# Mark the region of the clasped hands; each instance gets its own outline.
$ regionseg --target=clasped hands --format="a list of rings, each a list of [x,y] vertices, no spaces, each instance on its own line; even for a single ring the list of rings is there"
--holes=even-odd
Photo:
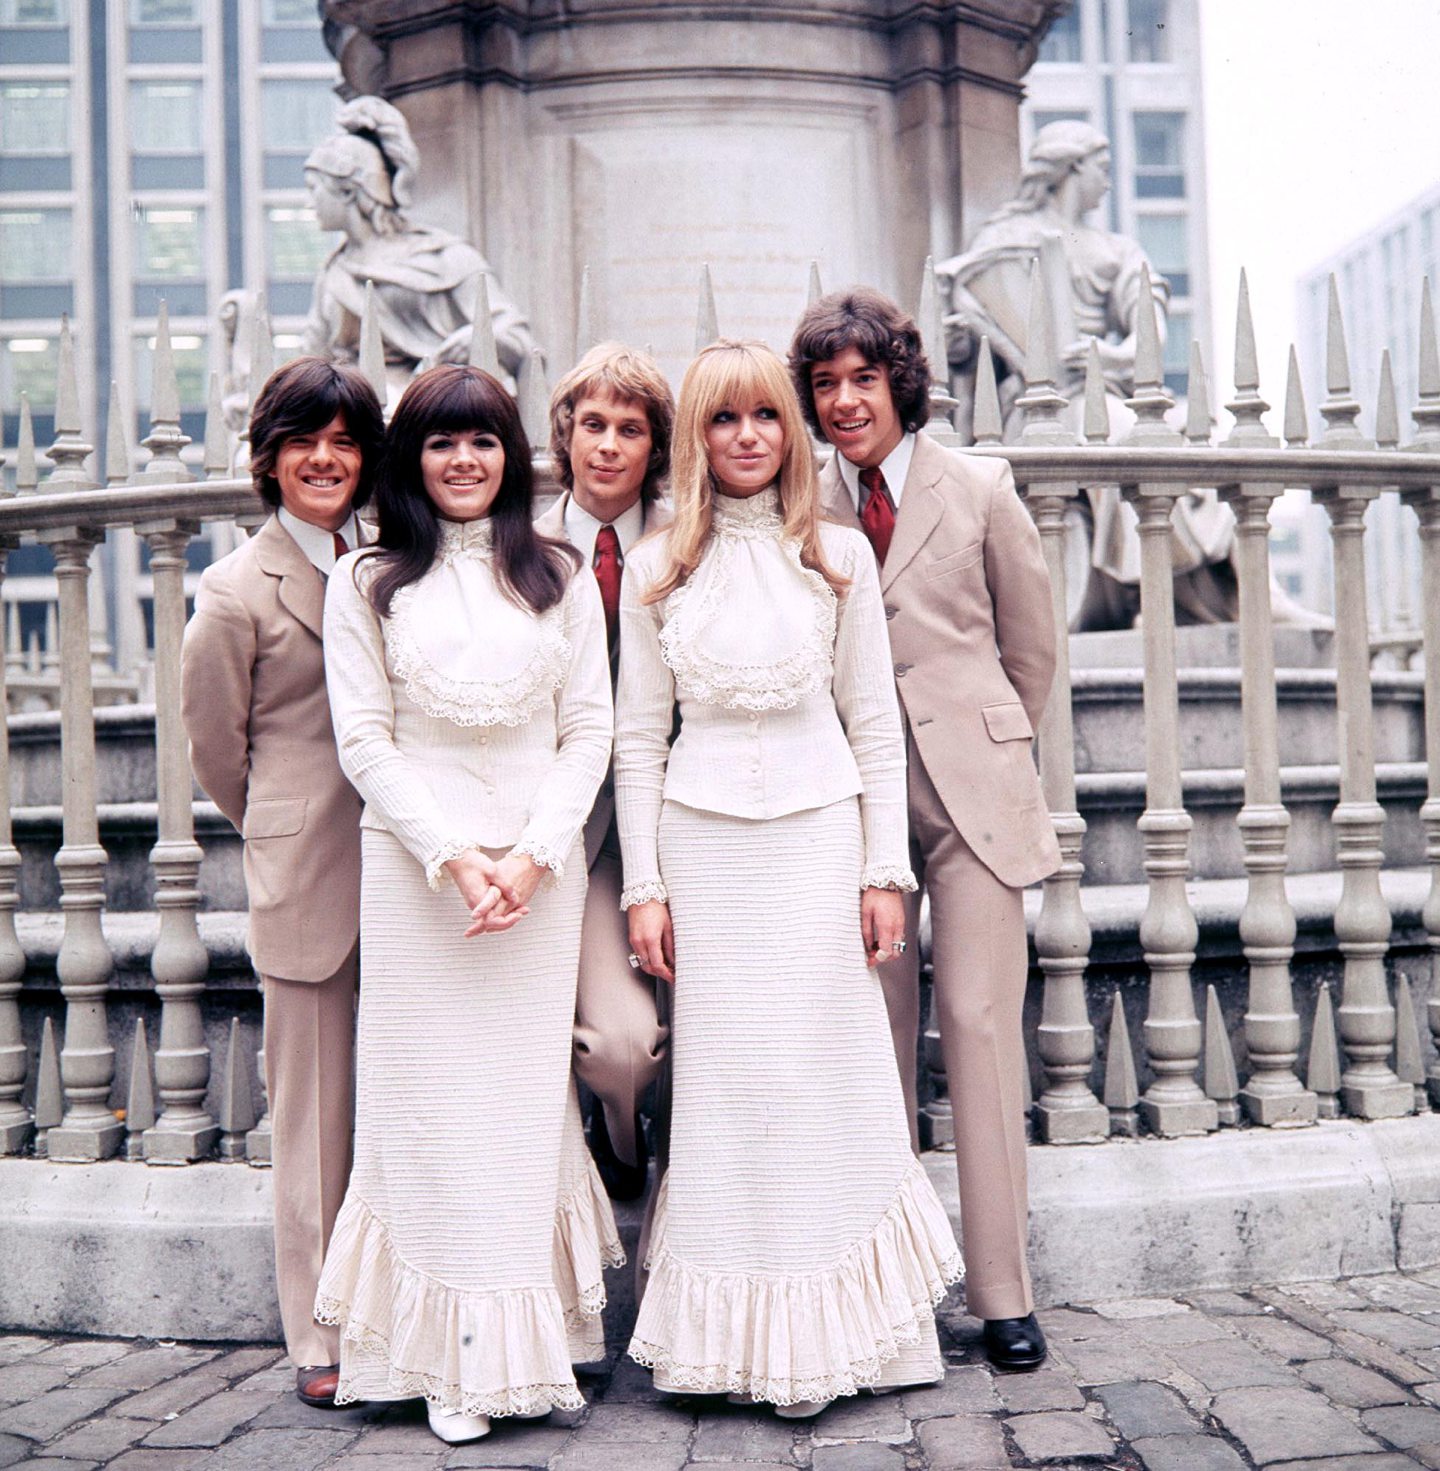
[[[473,848],[446,862],[445,866],[471,916],[471,923],[464,933],[465,938],[511,929],[529,913],[529,904],[546,870],[526,854],[509,853],[498,861]]]

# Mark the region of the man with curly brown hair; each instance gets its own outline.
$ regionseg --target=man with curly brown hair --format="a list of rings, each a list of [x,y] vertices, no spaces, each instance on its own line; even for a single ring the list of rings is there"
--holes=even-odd
[[[1059,851],[1032,759],[1031,742],[1052,681],[1056,656],[1050,587],[1039,538],[1004,461],[948,451],[919,430],[928,421],[930,371],[915,322],[877,290],[856,288],[822,297],[805,312],[792,341],[790,366],[807,418],[837,451],[820,480],[825,513],[866,532],[879,562],[898,691],[906,724],[912,867],[931,901],[934,991],[953,1108],[969,1312],[985,1320],[986,1353],[999,1368],[1038,1368],[1047,1350],[1033,1307],[1026,1252],[1028,1210],[1024,1118],[1028,1095],[1021,1017],[1029,961],[1021,890],[1058,867]],[[914,1124],[919,1016],[918,894],[907,896],[907,949],[880,968],[899,1066],[911,1102],[912,1142],[919,1146]]]

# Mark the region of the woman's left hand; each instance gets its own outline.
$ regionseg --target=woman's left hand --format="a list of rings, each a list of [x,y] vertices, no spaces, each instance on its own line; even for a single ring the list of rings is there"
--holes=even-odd
[[[514,896],[510,899],[504,898],[486,913],[475,919],[465,933],[466,938],[489,932],[511,928],[518,920],[528,914],[529,904],[548,869],[535,863],[529,854],[508,853],[496,864],[493,882],[503,895]]]
[[[892,890],[871,887],[863,890],[861,898],[861,916],[862,936],[867,954],[867,964],[872,967],[894,958],[896,943],[904,941],[904,903],[900,893]]]

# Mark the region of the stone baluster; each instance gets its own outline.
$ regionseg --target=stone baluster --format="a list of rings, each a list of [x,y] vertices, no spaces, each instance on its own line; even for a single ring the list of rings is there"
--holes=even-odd
[[[1052,1143],[1100,1142],[1110,1133],[1110,1114],[1091,1089],[1089,1078],[1095,1062],[1095,1032],[1088,1015],[1084,979],[1093,935],[1079,897],[1084,868],[1081,853],[1086,824],[1077,809],[1070,677],[1065,550],[1065,515],[1081,490],[1077,482],[1025,485],[1025,501],[1038,528],[1049,574],[1057,658],[1056,676],[1038,730],[1041,785],[1062,852],[1060,868],[1045,879],[1035,938],[1036,955],[1045,979],[1037,1048],[1046,1078],[1034,1114],[1040,1139]],[[1024,417],[1021,445],[1069,446],[1076,442],[1063,417],[1068,406],[1054,379],[1055,354],[1042,274],[1037,266],[1031,270],[1025,393],[1016,401]],[[982,343],[974,420],[982,425],[999,423],[992,362],[988,342]]]
[[[42,671],[52,673],[59,669],[61,661],[59,635],[59,622],[58,603],[49,603],[45,609],[45,624],[40,663]]]
[[[94,529],[76,524],[43,530],[39,539],[52,548],[59,591],[59,621],[63,818],[63,842],[54,862],[59,873],[64,929],[56,967],[67,1008],[61,1061],[66,1113],[47,1141],[51,1159],[96,1160],[108,1158],[119,1149],[125,1131],[108,1104],[116,1057],[108,1038],[106,996],[114,962],[101,925],[107,856],[99,840],[96,800],[96,765],[88,592],[91,553],[100,537]],[[67,318],[62,320],[56,416],[56,438],[48,453],[55,466],[47,484],[48,492],[87,489],[93,484],[84,465],[92,450],[81,429],[73,343]]]
[[[582,269],[577,301],[573,356],[572,361],[577,364],[587,351],[596,344],[599,339],[595,323],[596,311],[589,264],[585,264]]]
[[[1377,800],[1364,539],[1364,511],[1379,492],[1374,488],[1331,484],[1312,487],[1312,494],[1330,517],[1334,574],[1340,797],[1332,818],[1343,890],[1333,924],[1345,965],[1338,1027],[1346,1063],[1340,1091],[1345,1107],[1353,1115],[1368,1119],[1402,1116],[1413,1111],[1413,1090],[1394,1073],[1388,1059],[1395,1040],[1396,1014],[1389,997],[1385,967],[1392,919],[1379,885],[1385,815]],[[1333,275],[1330,281],[1327,353],[1327,395],[1320,412],[1326,423],[1320,446],[1337,449],[1369,448],[1356,423],[1360,406],[1353,396],[1337,289]]]
[[[114,555],[116,599],[116,666],[122,673],[132,673],[147,663],[146,635],[137,587],[140,570],[137,539],[132,526],[112,527],[110,542]],[[131,466],[127,429],[117,384],[112,381],[107,416],[104,468],[107,488],[117,488],[130,484]]]
[[[719,338],[718,317],[711,273],[708,263],[702,266],[699,284],[695,349],[697,354]]]
[[[1197,1084],[1202,1034],[1190,979],[1199,931],[1186,889],[1192,820],[1184,807],[1180,764],[1179,713],[1170,517],[1181,487],[1169,482],[1122,485],[1122,493],[1137,508],[1141,546],[1146,770],[1146,809],[1137,823],[1143,839],[1148,896],[1138,935],[1150,975],[1149,1006],[1142,1032],[1153,1079],[1141,1100],[1141,1114],[1151,1131],[1168,1136],[1203,1133],[1218,1127],[1217,1108]],[[1181,438],[1163,420],[1174,401],[1165,387],[1149,274],[1145,269],[1139,294],[1134,396],[1127,403],[1137,417],[1124,442],[1137,445],[1174,446]]]
[[[28,1056],[22,1033],[18,999],[25,967],[25,956],[16,934],[15,915],[18,903],[19,854],[13,842],[10,802],[8,723],[3,717],[8,710],[7,676],[13,671],[12,657],[18,652],[19,636],[18,608],[11,603],[7,610],[6,649],[0,664],[0,1155],[17,1153],[23,1148],[31,1133],[32,1119],[21,1100],[27,1076]],[[3,583],[6,555],[18,543],[18,537],[0,537],[0,587]],[[33,463],[33,438],[29,456]]]
[[[949,367],[941,303],[932,257],[927,255],[923,269],[917,309],[917,322],[931,373],[929,392],[930,419],[926,427],[927,435],[946,447],[960,447],[961,439],[954,427],[954,414],[958,404],[949,387]]]
[[[482,272],[477,280],[476,299],[468,359],[470,366],[479,368],[497,378],[501,377],[497,346],[495,340],[487,274]]]
[[[1298,924],[1285,887],[1290,819],[1281,794],[1268,517],[1273,500],[1284,491],[1282,485],[1247,482],[1223,486],[1220,493],[1234,508],[1236,523],[1235,559],[1239,586],[1242,720],[1244,745],[1244,803],[1237,819],[1243,848],[1248,890],[1238,926],[1250,977],[1244,1028],[1251,1073],[1239,1098],[1249,1119],[1265,1126],[1314,1122],[1317,1104],[1295,1072],[1302,1035],[1294,1002],[1290,968]],[[1263,419],[1270,406],[1260,394],[1257,356],[1246,275],[1240,275],[1235,345],[1235,396],[1226,406],[1236,422],[1224,444],[1238,450],[1277,446]]]
[[[374,391],[383,413],[387,409],[388,389],[383,339],[374,302],[374,282],[367,279],[365,284],[358,349],[358,367]]]
[[[1427,763],[1427,794],[1419,812],[1425,836],[1425,854],[1431,877],[1429,890],[1421,912],[1431,956],[1431,973],[1426,1021],[1438,1054],[1428,1069],[1427,1079],[1430,1101],[1440,1107],[1440,483],[1402,493],[1419,518],[1422,580],[1422,628],[1424,653],[1424,716]],[[1408,449],[1432,453],[1440,452],[1440,360],[1429,277],[1423,283],[1419,343],[1418,402],[1412,413],[1417,432]]]
[[[180,710],[180,657],[186,614],[184,582],[187,548],[199,525],[183,518],[164,517],[136,525],[148,547],[153,584],[158,832],[151,856],[160,929],[150,965],[161,1007],[159,1042],[154,1061],[160,1113],[142,1139],[146,1163],[181,1164],[205,1156],[213,1145],[219,1130],[203,1106],[212,1067],[199,1005],[209,967],[208,953],[198,934],[199,871],[203,853],[194,836],[191,774]],[[181,485],[194,479],[179,455],[188,438],[181,430],[179,398],[166,322],[162,316],[157,337],[151,431],[143,443],[153,456],[137,478],[139,483]]]

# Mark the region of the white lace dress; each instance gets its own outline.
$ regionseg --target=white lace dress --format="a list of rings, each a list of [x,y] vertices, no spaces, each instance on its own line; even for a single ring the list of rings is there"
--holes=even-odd
[[[932,1313],[960,1269],[960,1254],[944,1210],[912,1151],[880,982],[865,963],[858,911],[862,886],[909,888],[902,737],[873,552],[856,531],[823,526],[825,557],[851,584],[840,600],[783,535],[775,491],[744,500],[716,497],[715,530],[694,575],[658,605],[639,601],[665,560],[663,539],[640,544],[626,561],[615,780],[628,905],[650,897],[668,900],[676,937],[671,1165],[658,1197],[646,1292],[629,1352],[668,1389],[745,1392],[777,1404],[854,1394],[860,1387],[931,1382],[943,1373]],[[682,726],[672,749],[666,744],[676,698]]]
[[[601,1267],[623,1261],[611,1211],[585,1148],[568,1073],[586,873],[578,835],[608,761],[611,701],[603,615],[593,578],[577,575],[561,603],[537,619],[504,597],[493,574],[490,523],[442,524],[441,552],[429,573],[396,596],[389,619],[379,620],[360,590],[376,563],[342,558],[328,582],[325,627],[326,674],[342,767],[364,797],[361,950],[355,1163],[320,1279],[316,1316],[342,1326],[340,1403],[422,1396],[446,1410],[500,1416],[582,1406],[571,1365],[603,1357]],[[468,916],[442,864],[470,847],[500,855],[514,844],[551,869],[525,920],[508,932],[462,939]]]

